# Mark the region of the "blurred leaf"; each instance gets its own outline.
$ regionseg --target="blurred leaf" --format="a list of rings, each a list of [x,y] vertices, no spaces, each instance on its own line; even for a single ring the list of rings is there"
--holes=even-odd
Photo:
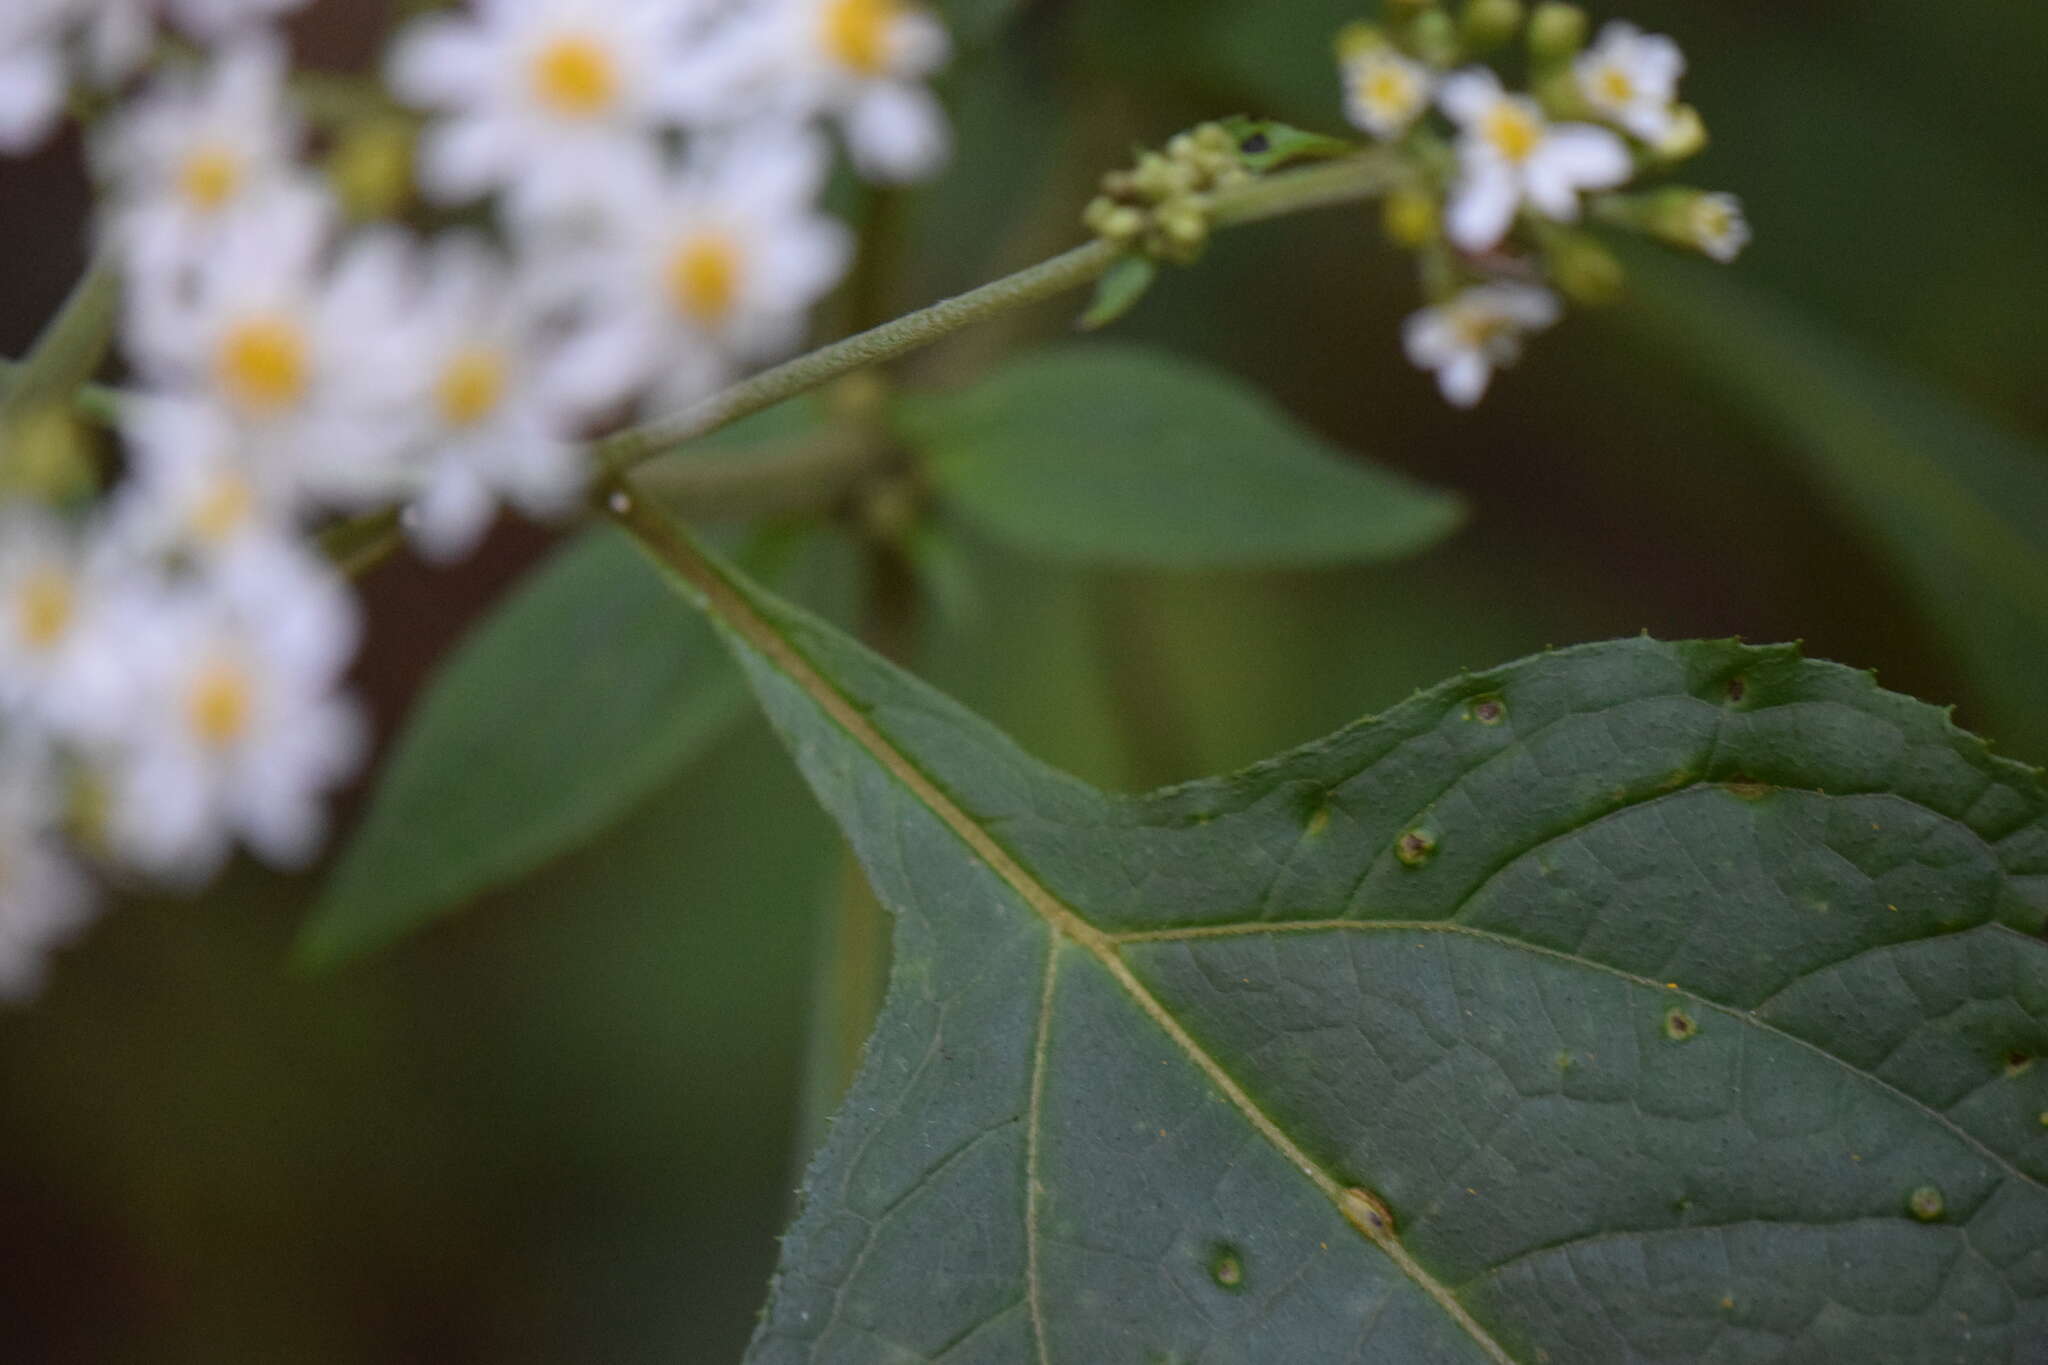
[[[703,620],[676,600],[626,539],[609,530],[594,530],[565,547],[477,628],[438,673],[399,738],[368,810],[304,927],[297,954],[309,966],[330,967],[382,947],[580,844],[613,822],[692,759],[744,710],[743,691]]]
[[[1079,319],[1077,324],[1082,330],[1093,331],[1105,328],[1128,314],[1143,298],[1158,278],[1158,263],[1144,254],[1132,253],[1118,260],[1098,283],[1092,302]]]
[[[1646,258],[1632,264],[1641,306],[1630,311],[1658,333],[1658,346],[1689,357],[1699,371],[1775,432],[1894,563],[1911,598],[1963,661],[1989,701],[1999,726],[2048,748],[2048,500],[2048,451],[2000,427],[1958,400],[1810,320],[1716,273]]]
[[[897,919],[895,978],[861,1075],[813,1167],[749,1361],[890,1360],[1032,1360],[1172,1360],[1627,1361],[1753,1361],[1755,1341],[1798,1323],[1801,1362],[2007,1360],[2048,1336],[2048,1289],[2027,1258],[2048,1240],[2048,1078],[2048,957],[2048,786],[1923,705],[1790,649],[1632,640],[1548,654],[1446,684],[1388,713],[1232,777],[1122,800],[1039,765],[962,707],[652,527],[642,527],[716,610],[762,703]]]
[[[1302,130],[1281,122],[1237,116],[1224,120],[1223,125],[1238,142],[1240,155],[1251,170],[1262,173],[1299,161],[1325,159],[1344,156],[1358,150],[1354,142]]]
[[[1397,557],[1422,550],[1452,531],[1462,516],[1459,500],[1334,449],[1299,426],[1270,400],[1225,373],[1161,352],[1128,346],[1092,345],[1042,351],[961,392],[905,400],[899,416],[908,443],[926,458],[940,492],[991,535],[1044,555],[1095,562],[1178,567],[1304,565]]]

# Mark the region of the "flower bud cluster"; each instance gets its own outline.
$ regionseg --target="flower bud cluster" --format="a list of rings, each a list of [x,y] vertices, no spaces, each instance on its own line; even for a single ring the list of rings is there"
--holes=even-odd
[[[867,178],[905,181],[934,170],[947,153],[948,127],[924,81],[948,56],[945,29],[909,0],[483,0],[440,8],[395,35],[382,83],[367,83],[314,140],[278,17],[322,0],[0,0],[0,150],[26,150],[62,118],[75,80],[95,82],[107,110],[88,140],[103,193],[99,250],[120,280],[119,346],[135,385],[118,398],[119,478],[99,491],[97,460],[58,410],[17,414],[0,432],[0,996],[32,988],[47,949],[80,923],[89,903],[87,861],[185,886],[205,880],[239,843],[275,865],[302,865],[321,845],[326,795],[361,762],[365,728],[341,685],[360,631],[353,595],[306,535],[321,519],[394,507],[423,555],[452,560],[476,545],[502,503],[545,517],[576,507],[588,472],[581,438],[636,411],[690,403],[791,348],[851,260],[851,233],[821,209],[836,139]],[[161,20],[185,43],[158,43]]]
[[[1731,195],[1677,187],[1628,193],[1639,180],[1664,173],[1706,146],[1705,123],[1677,94],[1685,63],[1676,43],[1615,20],[1594,33],[1585,9],[1549,0],[1530,8],[1518,0],[1388,0],[1380,23],[1354,25],[1339,35],[1337,50],[1348,116],[1354,125],[1407,163],[1413,175],[1385,201],[1383,221],[1389,239],[1416,254],[1430,306],[1407,323],[1410,358],[1436,374],[1446,398],[1463,407],[1479,401],[1497,368],[1514,363],[1526,334],[1550,325],[1562,314],[1561,298],[1595,305],[1618,296],[1625,282],[1619,259],[1583,226],[1586,221],[1642,234],[1726,262],[1738,256],[1750,237],[1740,203]]]
[[[1163,150],[1142,152],[1133,168],[1111,172],[1102,179],[1101,194],[1087,206],[1083,223],[1101,238],[1139,250],[1156,259],[1189,265],[1200,257],[1209,239],[1212,194],[1250,180],[1252,173],[1243,161],[1237,138],[1222,125],[1210,123],[1174,137]]]

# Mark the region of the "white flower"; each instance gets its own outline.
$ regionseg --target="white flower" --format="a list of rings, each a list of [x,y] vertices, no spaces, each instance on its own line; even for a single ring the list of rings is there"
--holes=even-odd
[[[282,97],[288,57],[280,44],[267,38],[247,38],[224,50],[198,80],[181,72],[166,75],[128,104],[96,147],[100,164],[115,183],[117,201],[112,230],[130,258],[130,271],[151,279],[182,274],[212,245],[223,223],[236,212],[261,213],[260,201],[292,181],[301,128]]]
[[[1645,34],[1631,24],[1617,21],[1605,25],[1595,45],[1575,59],[1575,72],[1581,93],[1589,105],[1603,117],[1647,143],[1658,146],[1671,134],[1675,122],[1674,105],[1678,82],[1685,69],[1684,57],[1670,38]]]
[[[406,281],[413,300],[405,325],[387,338],[394,364],[412,376],[400,448],[414,496],[405,516],[406,529],[428,558],[447,561],[469,552],[485,532],[501,497],[537,518],[558,515],[571,508],[584,483],[585,469],[580,449],[569,440],[572,416],[543,378],[545,312],[530,281],[516,277],[481,239],[459,234],[439,241],[420,264],[422,279]]]
[[[851,238],[843,225],[812,207],[827,166],[827,152],[815,137],[781,133],[733,143],[671,180],[644,185],[638,203],[621,206],[614,219],[620,238],[597,246],[583,263],[579,280],[591,314],[583,331],[564,347],[552,375],[562,394],[582,406],[602,405],[658,377],[664,403],[685,404],[730,378],[739,366],[784,352],[800,340],[809,308],[838,282],[852,257]]]
[[[53,737],[90,743],[115,728],[132,697],[124,653],[128,636],[146,607],[134,589],[132,569],[109,542],[84,538],[46,513],[17,509],[0,520],[0,701],[15,728],[25,728]]]
[[[300,867],[316,852],[326,824],[321,800],[359,761],[365,735],[361,716],[335,688],[357,640],[358,626],[353,600],[327,568],[279,541],[263,574],[245,573],[226,583],[203,579],[175,584],[131,644],[131,661],[142,683],[121,745],[107,764],[107,839],[115,854],[142,870],[181,882],[200,882],[218,867],[235,835],[275,866]]]
[[[0,153],[22,153],[39,144],[55,124],[68,94],[69,80],[62,48],[62,0],[10,0],[0,11]]]
[[[21,1001],[33,995],[43,982],[49,952],[74,938],[95,910],[92,890],[54,833],[57,784],[46,754],[15,739],[0,744],[0,998]]]
[[[289,461],[267,458],[259,440],[216,405],[202,399],[143,393],[125,399],[119,417],[130,469],[113,497],[106,531],[138,559],[194,559],[216,571],[297,532],[297,518],[305,500],[298,472]]]
[[[905,182],[932,173],[944,162],[952,142],[943,111],[922,82],[947,61],[951,46],[943,25],[931,14],[902,0],[762,0],[694,47],[668,84],[670,103],[683,118],[705,125],[777,114],[794,119],[829,117],[840,121],[856,166],[871,179]]]
[[[1519,359],[1522,335],[1552,326],[1561,314],[1558,301],[1549,291],[1529,285],[1497,283],[1467,288],[1448,302],[1414,314],[1405,323],[1404,340],[1410,360],[1419,367],[1435,371],[1444,397],[1458,407],[1472,407],[1483,397],[1494,371]]]
[[[238,426],[249,460],[269,467],[254,471],[263,490],[295,489],[303,498],[349,506],[375,501],[388,494],[397,397],[406,379],[383,343],[407,302],[389,290],[379,255],[403,248],[386,234],[366,234],[331,264],[333,209],[323,197],[279,192],[254,211],[232,214],[188,282],[131,280],[127,338],[130,357],[155,388],[204,402]]]
[[[1355,125],[1382,140],[1395,138],[1406,132],[1427,109],[1433,90],[1434,77],[1427,67],[1406,58],[1389,47],[1374,44],[1345,59],[1343,69],[1347,114]]]
[[[465,201],[502,188],[515,218],[580,209],[612,181],[641,173],[656,153],[652,135],[664,124],[664,74],[683,59],[688,16],[698,5],[671,0],[490,0],[474,18],[435,17],[419,21],[403,32],[391,56],[389,76],[393,89],[406,101],[451,115],[428,130],[419,148],[418,173],[426,192],[445,201]]]
[[[1685,228],[1691,244],[1707,256],[1723,264],[1733,262],[1752,240],[1752,233],[1740,200],[1734,195],[1726,193],[1703,193],[1694,198],[1687,209]]]
[[[1445,112],[1461,126],[1460,177],[1449,199],[1446,227],[1451,241],[1465,251],[1484,251],[1499,244],[1524,199],[1545,216],[1562,221],[1576,221],[1580,212],[1580,191],[1619,185],[1630,177],[1633,167],[1625,144],[1612,131],[1585,124],[1550,125],[1533,100],[1507,94],[1491,71],[1473,68],[1445,79],[1438,99]]]

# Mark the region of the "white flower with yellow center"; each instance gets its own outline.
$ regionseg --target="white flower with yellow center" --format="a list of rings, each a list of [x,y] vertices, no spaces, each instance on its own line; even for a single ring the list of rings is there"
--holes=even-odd
[[[133,586],[131,569],[107,543],[86,539],[45,513],[17,509],[0,520],[0,704],[9,724],[65,740],[90,743],[114,729],[132,698],[124,653],[125,637],[145,608]]]
[[[425,191],[444,201],[461,202],[501,189],[513,214],[521,218],[582,209],[616,179],[640,173],[656,152],[652,137],[666,122],[661,92],[666,73],[682,60],[698,0],[484,0],[473,18],[434,17],[418,21],[400,35],[389,63],[390,82],[402,100],[449,115],[428,130],[419,148],[418,174]]]
[[[407,302],[391,293],[378,256],[396,248],[383,233],[359,237],[337,260],[332,258],[332,206],[323,198],[280,191],[249,212],[232,214],[188,282],[172,288],[133,282],[126,336],[130,357],[153,389],[208,405],[238,429],[259,484],[267,490],[294,489],[305,500],[347,506],[373,501],[387,494],[397,395],[408,379],[383,341]]]
[[[588,308],[587,323],[551,364],[552,383],[579,407],[602,406],[651,381],[664,406],[694,401],[750,363],[771,359],[800,342],[810,308],[840,280],[852,256],[851,236],[843,225],[813,208],[828,162],[826,149],[813,137],[785,133],[732,142],[672,180],[645,185],[636,204],[621,204],[614,218],[618,238],[588,251],[575,278]]]
[[[1447,204],[1446,229],[1453,244],[1466,251],[1486,251],[1500,244],[1525,200],[1538,212],[1557,221],[1574,221],[1581,215],[1580,195],[1584,190],[1614,187],[1628,180],[1634,170],[1626,145],[1610,130],[1587,124],[1551,125],[1533,100],[1505,92],[1493,72],[1475,68],[1458,73],[1444,80],[1438,99],[1443,110],[1460,125],[1460,175]]]
[[[117,857],[143,871],[182,882],[201,882],[219,866],[236,837],[268,862],[285,868],[300,867],[316,853],[325,829],[324,796],[356,769],[366,736],[357,708],[336,689],[359,635],[353,598],[322,564],[279,541],[263,574],[239,574],[232,582],[186,581],[172,587],[130,646],[140,685],[126,732],[106,763],[106,839]]]
[[[694,47],[666,83],[671,106],[686,120],[703,126],[745,120],[765,114],[800,120],[838,119],[856,166],[871,179],[906,182],[935,172],[949,154],[951,138],[943,110],[923,84],[950,56],[950,41],[942,24],[928,10],[903,0],[766,0],[740,12]]]
[[[1677,87],[1686,65],[1681,51],[1670,38],[1646,34],[1629,23],[1617,21],[1604,26],[1595,45],[1575,59],[1575,73],[1581,96],[1599,115],[1652,146],[1662,144],[1674,128]]]
[[[91,888],[55,833],[59,786],[46,753],[17,739],[0,743],[0,999],[22,1001],[34,995],[44,981],[50,952],[73,939],[90,919],[96,906]]]
[[[296,178],[293,159],[300,140],[300,126],[282,96],[289,63],[281,45],[267,38],[247,38],[224,50],[201,76],[168,73],[128,104],[97,145],[98,160],[116,192],[113,231],[126,252],[131,274],[149,277],[181,274],[212,245],[223,223],[237,211],[247,211]]]
[[[412,377],[398,453],[404,465],[399,476],[411,499],[404,520],[409,536],[429,559],[450,560],[468,553],[485,533],[501,499],[536,517],[558,516],[573,507],[586,479],[583,456],[571,439],[573,416],[541,377],[547,318],[534,289],[479,238],[456,234],[442,239],[399,281],[412,302],[402,326],[387,338],[395,363]]]
[[[1410,360],[1420,368],[1434,371],[1444,397],[1455,406],[1470,408],[1482,399],[1496,370],[1519,360],[1522,336],[1554,325],[1561,313],[1557,298],[1544,288],[1510,283],[1494,283],[1467,288],[1449,301],[1413,314],[1404,325],[1404,342]]]
[[[120,540],[132,556],[144,559],[178,558],[196,561],[219,573],[279,539],[295,535],[305,497],[290,462],[264,458],[261,444],[219,407],[198,399],[142,393],[129,396],[123,403],[120,422],[130,469],[112,498],[107,535]]]
[[[1428,67],[1406,58],[1390,47],[1372,44],[1345,58],[1342,71],[1348,117],[1356,126],[1384,141],[1403,135],[1427,109],[1434,90],[1434,76]]]

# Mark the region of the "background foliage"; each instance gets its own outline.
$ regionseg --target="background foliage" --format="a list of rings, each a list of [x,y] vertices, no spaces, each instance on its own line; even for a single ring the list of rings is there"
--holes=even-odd
[[[2038,70],[2048,13],[2017,5],[1933,7],[1907,0],[1639,0],[1629,16],[1684,43],[1717,143],[1696,176],[1744,195],[1760,237],[1740,267],[1711,281],[1674,265],[1640,271],[1637,299],[1546,336],[1475,418],[1449,412],[1399,355],[1396,319],[1413,301],[1401,259],[1347,212],[1230,233],[1198,271],[1170,273],[1117,333],[1219,365],[1259,383],[1323,438],[1463,496],[1466,529],[1423,559],[1363,570],[1169,575],[1037,559],[946,519],[927,537],[943,604],[915,624],[917,670],[1059,766],[1127,789],[1227,768],[1381,708],[1446,675],[1559,644],[1636,633],[1805,640],[1809,654],[1878,668],[1887,686],[1943,702],[2014,757],[2048,761],[2048,578],[2037,563],[2048,518],[2048,278],[2037,243],[2048,209]],[[843,877],[837,841],[758,721],[746,722],[592,843],[392,950],[331,977],[289,976],[291,945],[319,884],[244,874],[204,903],[122,907],[60,965],[45,1001],[0,1025],[0,1335],[21,1358],[56,1361],[732,1360],[753,1322],[800,1157],[798,1100],[817,915]],[[1335,127],[1329,34],[1357,10],[1343,0],[1052,0],[957,0],[959,19],[993,38],[954,71],[961,156],[946,181],[877,214],[878,284],[823,321],[829,330],[925,301],[1067,244],[1095,173],[1198,118],[1240,110]],[[387,734],[465,624],[546,548],[535,533],[507,527],[489,557],[457,577],[392,566],[375,579],[364,678]],[[0,343],[15,354],[76,270],[83,197],[67,146],[0,176],[0,214],[19,249],[0,259]],[[933,384],[973,380],[1003,348],[1059,337],[1072,307],[975,331],[910,368]],[[358,58],[369,4],[328,4],[304,26],[311,53],[338,64]]]

